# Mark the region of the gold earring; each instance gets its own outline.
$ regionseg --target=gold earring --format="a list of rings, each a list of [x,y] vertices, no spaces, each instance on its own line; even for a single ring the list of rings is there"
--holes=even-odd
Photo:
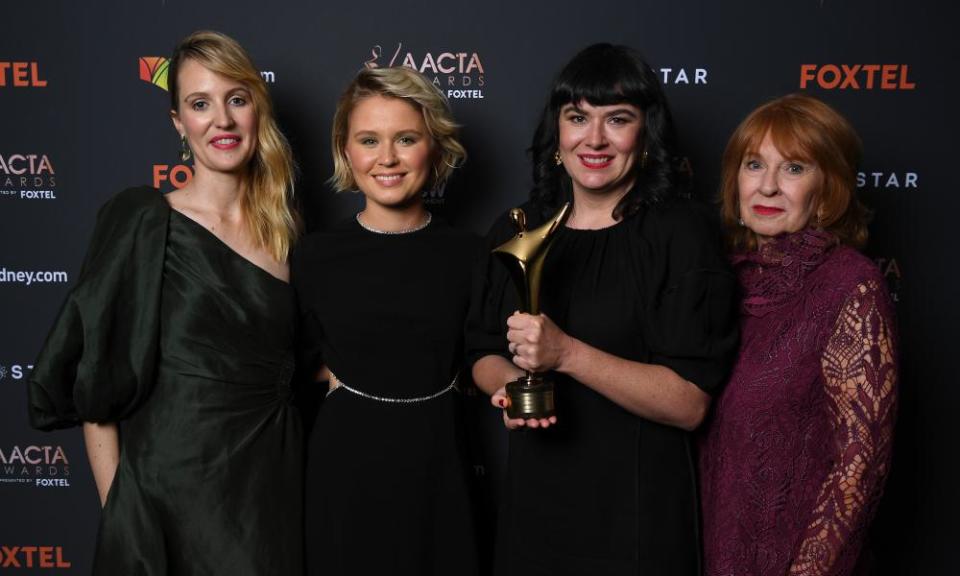
[[[555,152],[554,156],[554,160],[556,165],[559,166],[563,164],[563,161],[561,157],[559,149]]]
[[[180,148],[180,155],[181,161],[185,162],[189,160],[192,156],[192,152],[187,142],[185,135],[181,135]]]

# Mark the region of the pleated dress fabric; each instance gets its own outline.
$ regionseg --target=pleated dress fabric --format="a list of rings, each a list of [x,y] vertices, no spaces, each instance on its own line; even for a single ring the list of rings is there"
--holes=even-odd
[[[231,250],[202,226],[170,208],[155,189],[129,191],[102,212],[80,283],[41,357],[39,379],[31,384],[32,413],[38,426],[57,427],[88,420],[119,421],[121,445],[119,466],[102,513],[93,573],[100,575],[290,575],[302,572],[302,428],[299,414],[291,405],[294,356],[295,309],[292,288]],[[102,338],[102,333],[122,334],[120,325],[137,323],[130,341],[107,337],[108,345],[76,353],[77,332],[86,332],[76,317],[101,323],[100,330],[86,339]],[[126,258],[137,251],[151,255],[148,266],[141,260],[103,266],[105,260]],[[49,378],[70,372],[62,362],[72,357],[78,377],[69,384]],[[108,382],[83,375],[111,373],[139,375]],[[100,300],[86,296],[85,283],[101,282]],[[115,364],[118,368],[89,366],[90,362]],[[141,400],[116,404],[117,396]],[[118,406],[107,412],[98,407],[112,403]],[[124,288],[132,282],[139,290]]]

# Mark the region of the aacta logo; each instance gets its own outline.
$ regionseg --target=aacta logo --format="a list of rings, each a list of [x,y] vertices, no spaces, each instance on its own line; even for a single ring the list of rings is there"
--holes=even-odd
[[[900,302],[900,291],[902,280],[902,273],[898,262],[896,258],[892,257],[876,257],[874,260],[887,282],[891,298],[895,302]]]
[[[832,64],[821,65],[813,64],[802,64],[800,70],[800,88],[805,89],[812,83],[826,90],[838,89],[843,90],[914,90],[917,85],[909,79],[909,66],[894,64],[855,64],[851,65],[843,64],[838,65]]]
[[[31,484],[38,487],[69,487],[70,469],[66,454],[62,446],[42,446],[32,445],[24,447],[15,445],[6,450],[0,448],[0,483]]]
[[[0,154],[0,197],[18,197],[24,199],[56,199],[55,191],[56,183],[55,170],[47,154]]]
[[[41,88],[47,86],[47,81],[41,77],[38,62],[22,62],[0,61],[0,88],[6,87],[23,88]]]
[[[402,43],[398,43],[389,60],[380,61],[384,51],[381,45],[372,46],[371,55],[363,64],[368,68],[377,68],[381,66],[405,66],[418,71],[426,76],[450,99],[484,99],[482,87],[485,86],[484,67],[477,52],[444,52],[437,54],[427,52],[419,56],[409,51],[403,52]]]
[[[164,90],[168,90],[168,78],[169,60],[164,57],[139,57],[139,75],[141,80],[152,84]]]
[[[5,568],[70,568],[73,564],[65,558],[62,546],[14,546],[0,545],[0,567]]]

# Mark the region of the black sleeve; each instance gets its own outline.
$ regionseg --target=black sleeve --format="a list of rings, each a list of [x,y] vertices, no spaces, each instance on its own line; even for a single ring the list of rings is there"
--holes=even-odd
[[[724,255],[720,235],[714,221],[705,214],[703,208],[689,201],[654,212],[648,218],[652,227],[650,240],[657,248],[660,263],[656,273],[658,290],[648,304],[649,321],[645,323],[653,363],[665,365],[712,396],[718,393],[726,380],[739,343],[738,315],[736,310],[737,282]]]
[[[319,368],[323,365],[322,351],[323,329],[315,307],[311,303],[316,294],[314,283],[317,279],[317,269],[311,237],[302,240],[292,253],[290,261],[291,275],[291,283],[295,291],[298,309],[298,319],[296,349],[299,378],[311,381]]]
[[[493,249],[511,237],[514,233],[512,226],[506,216],[501,216],[492,226],[485,239],[473,273],[470,305],[466,323],[465,347],[468,364],[472,366],[478,360],[489,355],[499,355],[507,359],[511,357],[507,349],[506,330],[506,317],[518,308],[519,300],[513,287],[509,282],[509,275],[506,269],[492,254]]]
[[[159,191],[151,188],[134,188],[120,193],[101,208],[77,283],[68,296],[40,353],[28,382],[28,407],[31,426],[46,430],[73,426],[85,421],[100,422],[120,420],[129,414],[146,398],[153,385],[159,341],[160,300],[169,210]]]

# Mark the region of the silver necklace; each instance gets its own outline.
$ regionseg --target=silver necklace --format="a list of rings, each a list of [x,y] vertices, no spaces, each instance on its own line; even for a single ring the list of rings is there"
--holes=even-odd
[[[358,212],[355,217],[358,224],[364,229],[373,233],[385,235],[398,235],[411,233],[419,231],[427,227],[432,222],[432,212],[426,211],[427,216],[423,222],[412,227],[394,231],[382,230],[369,226],[363,222],[360,216],[362,212]]]

